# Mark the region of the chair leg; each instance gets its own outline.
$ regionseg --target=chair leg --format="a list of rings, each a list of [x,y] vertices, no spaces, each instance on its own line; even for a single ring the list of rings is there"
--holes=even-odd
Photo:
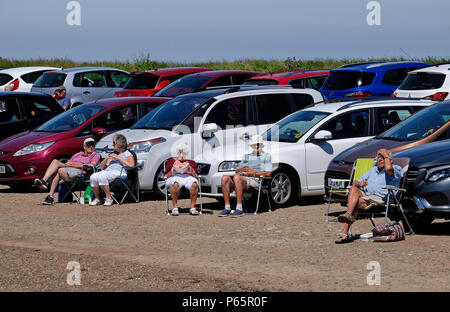
[[[168,188],[166,184],[165,189],[166,205],[166,211],[167,215],[170,215],[169,207],[168,198]]]
[[[413,229],[410,224],[405,214],[404,213],[401,205],[399,205],[397,206],[406,222],[410,230],[410,234],[414,235],[414,233]]]
[[[259,186],[258,193],[257,204],[256,209],[254,214],[256,215],[257,214],[259,209],[260,197],[262,184],[262,180],[260,180],[260,184]]]
[[[267,191],[266,195],[269,207],[269,212],[273,211],[271,209],[271,204],[270,197]]]

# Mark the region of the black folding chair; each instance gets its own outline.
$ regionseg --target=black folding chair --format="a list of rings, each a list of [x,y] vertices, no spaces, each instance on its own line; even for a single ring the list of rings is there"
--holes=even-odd
[[[110,183],[110,189],[114,194],[111,195],[112,199],[118,204],[122,204],[127,197],[131,196],[133,200],[137,203],[139,202],[140,185],[139,183],[138,170],[142,169],[144,165],[144,162],[137,162],[137,157],[134,151],[128,151],[132,154],[135,161],[135,166],[131,167],[127,166],[123,166],[120,173],[120,176]],[[124,169],[126,172],[126,176],[122,176]],[[121,194],[123,196],[121,198],[117,195]]]
[[[66,181],[62,179],[59,183],[60,187],[66,187],[68,191],[64,195],[61,200],[64,202],[68,195],[71,194],[73,199],[74,196],[78,202],[82,197],[82,193],[89,185],[89,181],[90,177],[93,173],[97,171],[97,167],[87,164],[83,165],[83,169],[85,172],[70,179]],[[79,194],[75,193],[77,189]]]
[[[258,213],[259,209],[261,194],[265,194],[267,199],[268,207],[268,211],[271,212],[271,202],[269,192],[270,194],[270,185],[271,177],[260,176],[259,179],[259,186],[256,190],[256,188],[250,188],[246,190],[244,190],[243,195],[243,208],[245,212],[246,210],[246,206],[245,202],[251,199],[252,198],[254,193],[258,191],[256,209],[254,213],[255,215]]]

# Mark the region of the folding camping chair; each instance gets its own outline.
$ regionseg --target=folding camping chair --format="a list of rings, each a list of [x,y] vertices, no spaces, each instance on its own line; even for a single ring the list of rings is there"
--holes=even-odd
[[[129,196],[133,198],[136,203],[138,203],[140,199],[139,200],[140,187],[138,174],[138,170],[142,169],[144,165],[144,162],[138,162],[137,157],[134,151],[128,151],[132,154],[135,161],[135,166],[131,167],[127,166],[122,167],[120,176],[110,183],[110,188],[113,193],[111,196],[114,201],[118,204],[122,204],[125,199]],[[116,198],[118,193],[125,191],[120,201]],[[122,176],[123,170],[126,170],[126,176]]]
[[[349,191],[353,182],[358,179],[362,176],[374,166],[374,158],[359,158],[354,162],[351,174],[349,179],[329,179],[328,184],[328,190],[329,194],[328,199],[328,205],[326,215],[326,222],[336,222],[336,220],[329,221],[329,215],[330,207],[332,202],[346,202]],[[333,194],[339,198],[332,199]]]
[[[169,210],[169,191],[167,186],[166,185],[167,178],[164,177],[164,185],[166,201],[166,211],[167,215],[171,215],[171,210]],[[197,180],[199,200],[200,202],[200,209],[199,214],[203,214],[202,198],[200,173]],[[166,160],[163,164],[163,171],[165,177],[166,165],[166,164],[168,160]],[[191,214],[179,211],[179,215],[186,214]],[[183,190],[187,191],[184,187],[180,190],[180,195]]]
[[[68,195],[72,193],[72,198],[75,197],[78,202],[82,197],[82,193],[89,185],[89,180],[91,175],[95,172],[98,168],[88,164],[84,164],[83,169],[86,173],[81,174],[76,176],[72,178],[67,181],[61,180],[59,183],[60,187],[66,187],[68,191],[64,195],[61,200],[64,202]],[[77,196],[76,189],[78,189],[79,193]]]

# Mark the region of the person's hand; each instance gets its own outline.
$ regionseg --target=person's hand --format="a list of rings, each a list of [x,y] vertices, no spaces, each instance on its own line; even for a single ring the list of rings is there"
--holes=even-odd
[[[368,185],[368,181],[366,180],[364,180],[360,182],[360,187],[364,187]]]
[[[381,154],[386,160],[386,158],[390,159],[389,155],[390,155],[389,151],[385,149],[380,149],[378,152],[378,154]]]

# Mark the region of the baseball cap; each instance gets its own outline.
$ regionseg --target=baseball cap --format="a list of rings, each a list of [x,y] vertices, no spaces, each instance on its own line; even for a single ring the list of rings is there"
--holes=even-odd
[[[84,145],[87,145],[87,143],[92,142],[96,143],[94,139],[92,138],[88,138],[84,140]]]

